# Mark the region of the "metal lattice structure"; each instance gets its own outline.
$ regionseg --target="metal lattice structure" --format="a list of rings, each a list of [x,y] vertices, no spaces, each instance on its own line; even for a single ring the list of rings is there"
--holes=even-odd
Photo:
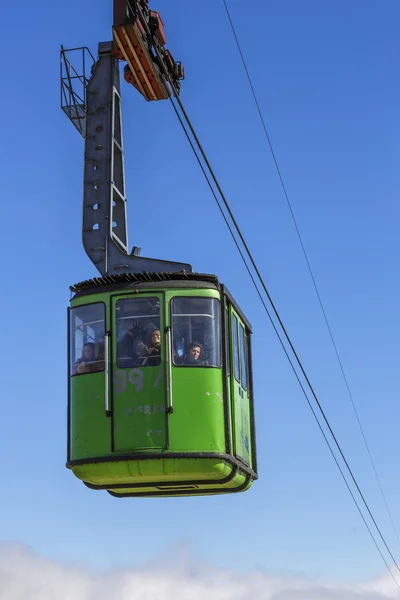
[[[86,134],[86,91],[87,87],[95,61],[94,57],[87,47],[74,48],[66,50],[61,46],[61,62],[60,66],[61,72],[61,108],[84,139]],[[76,68],[69,59],[72,52],[75,60],[74,63],[78,63],[80,67]],[[78,55],[80,60],[76,60]]]

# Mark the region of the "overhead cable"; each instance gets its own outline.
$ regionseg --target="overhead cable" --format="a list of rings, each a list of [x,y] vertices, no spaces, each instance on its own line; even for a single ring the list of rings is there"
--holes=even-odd
[[[370,517],[396,568],[400,573],[400,568],[383,535],[373,515],[338,441],[309,379],[293,345],[259,271],[234,217],[212,169],[192,126],[181,101],[176,94],[176,99],[195,138],[198,146],[225,205],[237,231],[243,245],[249,257],[255,271],[278,321],[310,390],[315,400],[337,448]],[[392,572],[367,524],[365,519],[342,471],[323,430],[317,418],[314,410],[291,360],[269,312],[266,307],[259,290],[254,281],[254,277],[250,274],[250,276],[260,298],[287,357],[309,405],[316,419],[338,467],[355,503],[384,562],[397,586],[400,587]],[[231,227],[228,227],[248,272],[251,273],[243,254],[240,249]],[[206,176],[207,181],[222,213],[222,208],[216,196],[208,176]],[[196,151],[195,154],[200,166],[205,176],[205,170]],[[185,127],[185,133],[189,140],[193,151],[194,151],[194,146]],[[179,118],[182,126],[184,122]],[[224,214],[224,219],[227,224],[227,220]],[[174,105],[175,112],[178,111]]]
[[[372,455],[355,403],[350,387],[337,347],[317,285],[307,254],[287,191],[283,178],[272,144],[256,93],[238,37],[228,5],[226,0],[222,0],[225,8],[232,31],[243,65],[254,100],[271,153],[278,175],[292,218],[300,243],[319,303],[329,334],[345,384],[359,427],[372,467],[381,494],[385,505],[388,516],[397,539],[400,544],[400,537],[394,522]]]
[[[236,246],[265,310],[287,358],[315,419],[347,488],[366,527],[372,540],[380,555],[389,573],[397,586],[400,590],[400,586],[393,574],[388,563],[383,554],[371,530],[340,465],[331,445],[321,424],[291,359],[264,300],[245,258],[239,244],[236,239],[213,187],[190,137],[185,125],[175,105],[172,103],[177,116],[184,131],[210,189]]]

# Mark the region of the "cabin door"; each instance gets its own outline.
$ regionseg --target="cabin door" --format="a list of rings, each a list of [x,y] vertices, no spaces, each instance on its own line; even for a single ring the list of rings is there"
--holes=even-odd
[[[113,452],[131,452],[145,450],[166,449],[168,437],[167,426],[165,373],[166,363],[166,346],[164,336],[164,294],[141,293],[132,295],[113,296],[111,305],[113,322],[112,333],[112,406]]]

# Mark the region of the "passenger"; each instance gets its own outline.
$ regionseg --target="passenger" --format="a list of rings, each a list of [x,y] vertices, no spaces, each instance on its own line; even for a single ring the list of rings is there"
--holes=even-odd
[[[201,343],[196,341],[192,341],[189,345],[186,353],[181,359],[180,364],[196,366],[207,365],[208,361],[204,359],[204,349]]]
[[[87,342],[83,347],[82,356],[76,361],[73,374],[86,373],[91,371],[91,365],[96,361],[95,352],[95,344],[91,342]]]
[[[159,329],[153,324],[149,324],[145,329],[146,334],[145,343],[147,355],[145,359],[142,363],[143,366],[156,366],[160,364],[161,344],[161,334]]]
[[[132,321],[130,324],[123,337],[118,344],[118,365],[121,367],[132,367],[140,365],[140,357],[146,355],[146,349],[143,343],[143,327]]]
[[[153,324],[149,324],[144,328],[140,325],[136,324],[132,322],[118,345],[118,365],[122,367],[153,366],[160,365],[161,335],[160,330]]]

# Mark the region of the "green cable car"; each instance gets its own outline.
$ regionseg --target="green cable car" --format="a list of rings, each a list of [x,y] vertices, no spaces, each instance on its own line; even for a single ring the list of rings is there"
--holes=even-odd
[[[250,325],[227,290],[214,276],[189,273],[137,274],[113,277],[113,283],[106,277],[84,282],[71,288],[74,293],[69,314],[70,364],[68,468],[91,489],[105,489],[116,497],[190,495],[243,491],[249,488],[256,477],[256,462],[251,364]]]
[[[85,251],[102,276],[72,286],[68,327],[69,359],[67,467],[88,487],[95,490],[106,490],[115,497],[208,495],[246,491],[257,477],[256,449],[251,361],[251,327],[232,297],[216,276],[193,273],[190,264],[141,257],[139,248],[128,249],[119,66],[111,42],[99,43],[98,59],[93,61],[90,77],[78,73],[67,57],[68,50],[61,49],[62,74],[61,78],[62,108],[85,140],[82,238]],[[72,50],[83,54],[82,65],[88,64],[86,48]],[[77,81],[82,82],[82,90],[77,91]]]

